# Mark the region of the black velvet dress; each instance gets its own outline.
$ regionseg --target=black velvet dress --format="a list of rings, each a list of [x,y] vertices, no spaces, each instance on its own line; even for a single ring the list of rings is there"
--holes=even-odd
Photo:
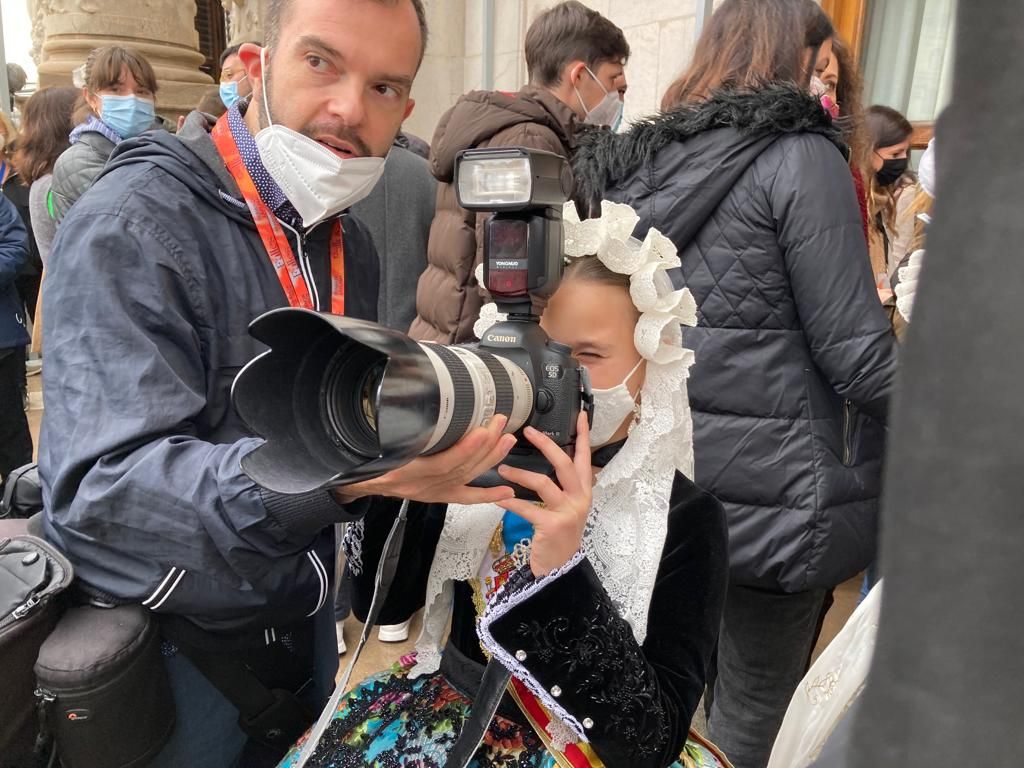
[[[628,623],[618,615],[588,559],[581,557],[554,577],[535,581],[524,567],[504,587],[513,598],[498,619],[486,621],[491,651],[516,662],[515,676],[530,677],[582,726],[585,740],[567,753],[568,764],[617,766],[724,765],[713,749],[688,737],[690,723],[704,689],[707,665],[717,637],[727,577],[727,534],[723,510],[718,501],[678,473],[673,484],[665,543],[650,604],[646,640],[638,644]],[[456,583],[451,628],[439,673],[413,678],[407,676],[415,658],[405,657],[393,667],[360,683],[344,698],[310,766],[443,766],[473,700],[486,659],[481,649],[476,604],[470,584]],[[378,622],[399,622],[424,604],[428,574],[444,522],[445,506],[412,504],[399,569]],[[506,694],[471,766],[556,766],[549,737],[513,695]],[[372,597],[374,572],[400,503],[383,499],[368,512],[363,524],[360,573],[354,577],[353,608],[359,619],[364,619]],[[595,455],[595,465],[606,463],[610,455]],[[281,765],[293,764],[296,751]]]

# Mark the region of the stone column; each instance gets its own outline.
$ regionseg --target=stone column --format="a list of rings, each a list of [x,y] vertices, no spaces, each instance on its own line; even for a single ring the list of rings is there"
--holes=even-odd
[[[214,81],[199,69],[205,58],[198,50],[198,35],[194,26],[196,7],[194,0],[32,0],[34,17],[42,20],[43,40],[38,70],[40,86],[71,84],[71,71],[82,65],[91,49],[104,45],[118,44],[138,50],[153,66],[158,80],[157,109],[164,117],[173,118],[194,109],[205,88]]]
[[[228,16],[228,45],[235,45],[247,42],[263,43],[263,23],[265,4],[265,0],[220,0]]]

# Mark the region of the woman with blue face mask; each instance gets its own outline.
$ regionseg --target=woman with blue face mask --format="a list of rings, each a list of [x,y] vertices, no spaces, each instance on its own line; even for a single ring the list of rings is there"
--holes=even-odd
[[[79,106],[75,114],[76,125],[69,137],[71,145],[58,159],[53,172],[52,197],[54,217],[59,221],[73,204],[88,188],[99,174],[116,145],[157,126],[155,107],[156,77],[151,65],[135,50],[118,46],[106,46],[92,50],[85,64],[85,81]]]

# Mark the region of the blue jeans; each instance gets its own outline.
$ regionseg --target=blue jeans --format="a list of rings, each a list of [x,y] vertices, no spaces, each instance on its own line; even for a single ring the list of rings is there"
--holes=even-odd
[[[238,726],[238,711],[198,670],[181,652],[164,658],[175,703],[176,725],[168,743],[147,768],[250,768],[249,759],[244,766],[240,762],[248,738]],[[315,618],[313,686],[306,703],[319,713],[333,690],[338,664],[332,606],[327,602]]]

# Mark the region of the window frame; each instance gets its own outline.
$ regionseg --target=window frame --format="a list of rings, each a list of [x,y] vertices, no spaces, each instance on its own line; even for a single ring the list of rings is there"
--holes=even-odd
[[[865,27],[871,0],[821,0],[822,9],[830,16],[837,34],[850,48],[854,55],[855,61],[859,64],[866,45]],[[912,123],[914,129],[911,140],[911,149],[925,149],[934,134],[934,121]]]

